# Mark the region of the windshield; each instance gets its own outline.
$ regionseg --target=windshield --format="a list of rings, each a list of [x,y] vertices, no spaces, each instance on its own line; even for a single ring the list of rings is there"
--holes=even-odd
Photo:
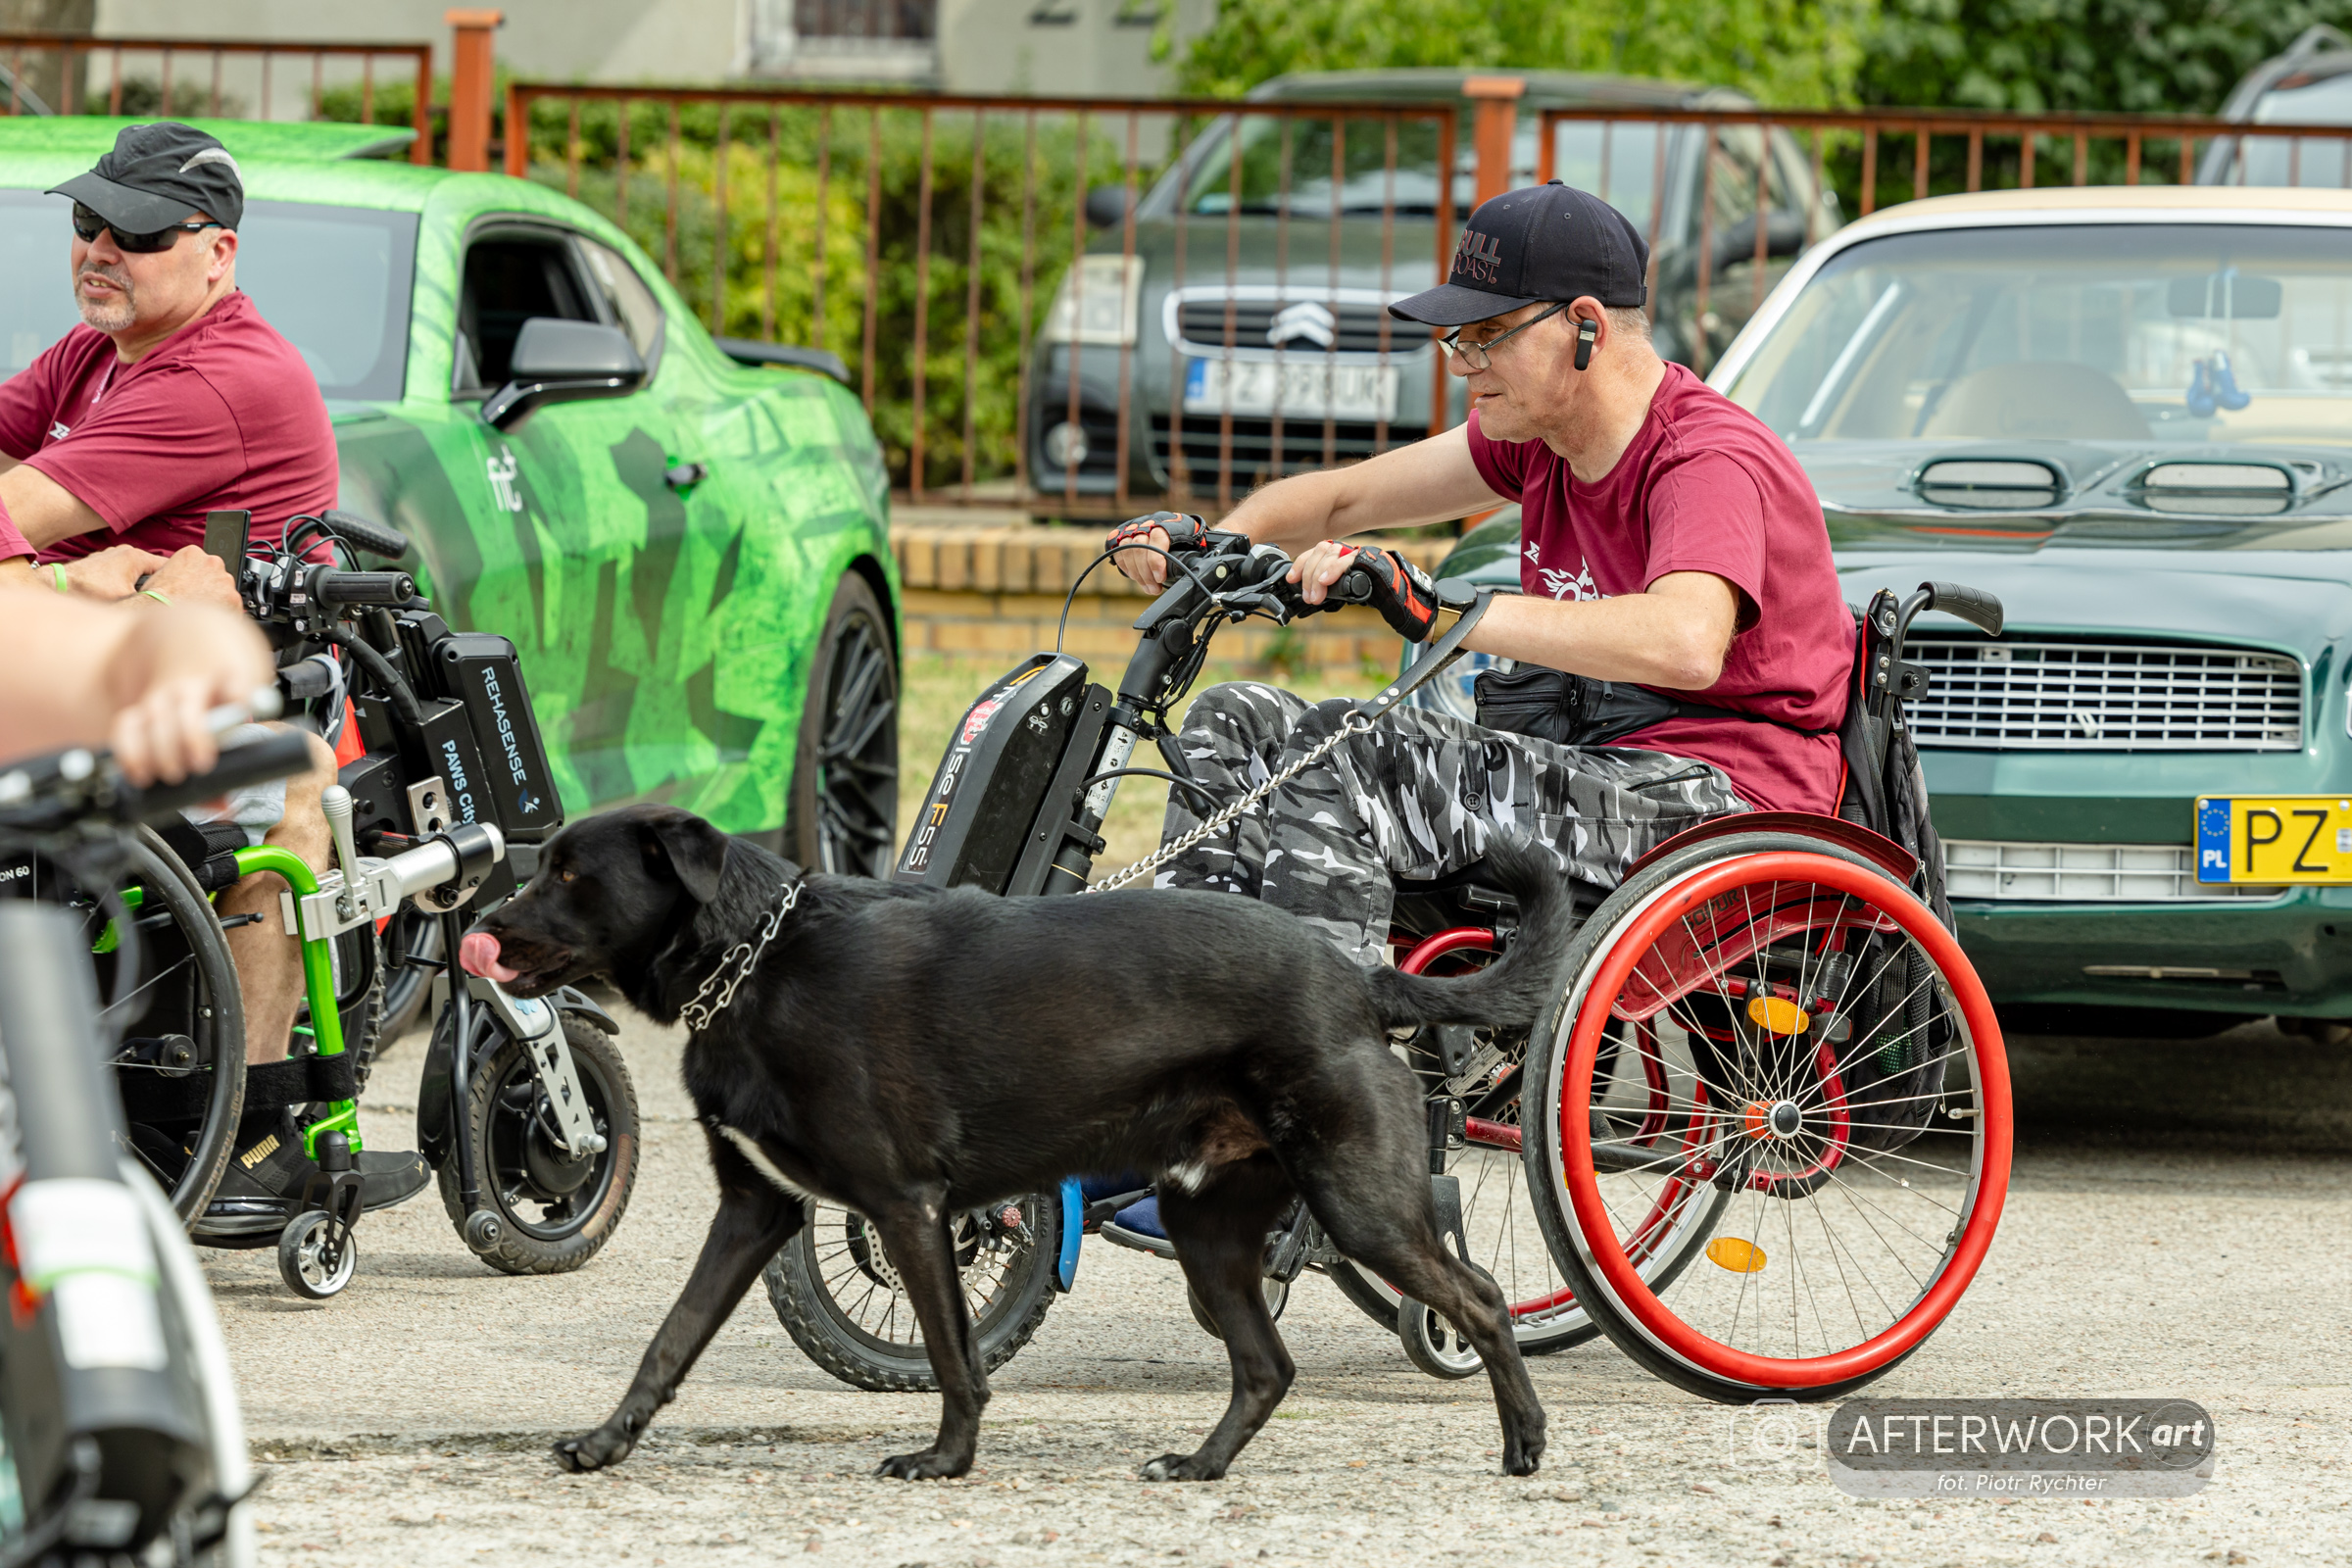
[[[2352,252],[2343,229],[2235,224],[2116,224],[1950,230],[1889,237],[1849,247],[1828,262],[1776,323],[1728,391],[1788,440],[1976,441],[2009,439],[2352,444]]]
[[[1191,215],[1223,217],[1236,203],[1246,215],[1330,218],[1334,211],[1334,121],[1299,118],[1290,121],[1288,201],[1284,202],[1284,119],[1261,115],[1243,118],[1238,187],[1233,167],[1232,122],[1225,119],[1200,140],[1190,156],[1184,210]],[[1432,218],[1437,206],[1440,125],[1430,119],[1397,119],[1392,175],[1388,122],[1375,117],[1350,117],[1340,122],[1341,157],[1337,206],[1340,213],[1377,215],[1392,204],[1399,216]],[[1660,128],[1654,121],[1562,122],[1554,125],[1555,173],[1567,182],[1599,193],[1643,229],[1648,224]],[[1476,194],[1476,151],[1466,119],[1457,131],[1453,199],[1457,216],[1470,212]],[[1534,184],[1538,164],[1538,130],[1534,112],[1524,114],[1513,141],[1512,185]]]
[[[298,349],[329,400],[395,401],[402,395],[416,218],[410,214],[318,205],[249,202],[239,232],[237,279],[264,317]],[[69,204],[64,198],[20,190],[0,191],[0,375],[20,371],[79,320],[71,290]]]

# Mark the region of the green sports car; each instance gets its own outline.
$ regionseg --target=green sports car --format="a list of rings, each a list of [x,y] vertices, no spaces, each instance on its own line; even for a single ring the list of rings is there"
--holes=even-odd
[[[248,190],[239,283],[309,363],[327,401],[339,446],[342,507],[399,526],[414,543],[409,564],[454,626],[505,634],[516,643],[568,813],[641,800],[666,800],[826,869],[885,871],[895,830],[898,583],[888,544],[886,471],[867,418],[828,355],[712,338],[656,268],[613,225],[557,191],[502,175],[447,172],[368,156],[404,146],[409,133],[363,125],[200,122],[239,158]],[[77,320],[68,283],[68,203],[41,190],[88,168],[127,121],[62,117],[0,119],[0,375],[19,371]]]
[[[2004,600],[2008,625],[1993,639],[1943,616],[1923,616],[1909,648],[1934,684],[1911,710],[1965,949],[2005,1015],[2029,1028],[2192,1036],[2266,1013],[2326,1036],[2318,1020],[2352,1020],[2352,197],[2337,191],[2142,187],[2004,192],[1905,203],[1848,226],[1801,258],[1709,376],[1790,444],[1821,497],[1847,600],[1938,578],[1987,588]],[[1501,519],[1462,541],[1449,571],[1516,584],[1516,537]]]

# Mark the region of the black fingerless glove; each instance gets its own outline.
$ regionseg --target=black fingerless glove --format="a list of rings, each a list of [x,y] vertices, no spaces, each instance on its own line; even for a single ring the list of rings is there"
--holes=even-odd
[[[1108,548],[1115,550],[1132,543],[1147,542],[1152,527],[1160,528],[1168,534],[1171,549],[1179,550],[1198,547],[1206,528],[1205,520],[1200,515],[1161,511],[1124,521],[1110,536]]]
[[[1365,600],[1398,635],[1415,644],[1427,640],[1436,622],[1439,604],[1434,582],[1428,574],[1399,556],[1373,546],[1352,547],[1347,561],[1349,572],[1361,571],[1370,583],[1370,594]]]

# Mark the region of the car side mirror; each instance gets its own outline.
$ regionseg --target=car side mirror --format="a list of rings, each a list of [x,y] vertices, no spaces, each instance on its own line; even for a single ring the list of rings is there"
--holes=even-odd
[[[524,321],[510,358],[510,379],[483,402],[482,418],[499,429],[512,428],[536,408],[552,403],[627,394],[637,389],[647,376],[643,361],[622,329],[601,323],[536,316]]]

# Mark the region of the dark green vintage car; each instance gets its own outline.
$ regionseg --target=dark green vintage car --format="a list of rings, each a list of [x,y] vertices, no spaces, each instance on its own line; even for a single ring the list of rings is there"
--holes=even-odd
[[[2014,1019],[2048,1027],[2201,1033],[2245,1016],[2352,1019],[2352,192],[2153,188],[2034,191],[1912,202],[1851,225],[1801,259],[1710,378],[1788,440],[1821,496],[1848,601],[1936,577],[1999,594],[2009,621],[1996,639],[1943,617],[1923,617],[1911,648],[1935,683],[1913,715],[1966,948],[1994,998]],[[1448,570],[1516,584],[1515,512],[1465,538]],[[1466,675],[1442,700],[1466,704]]]
[[[896,572],[888,546],[886,471],[861,405],[812,354],[714,341],[659,271],[612,224],[557,191],[503,175],[457,173],[366,156],[399,148],[408,134],[370,126],[203,122],[240,159],[249,194],[238,266],[240,285],[308,361],[330,407],[341,464],[341,506],[399,526],[415,543],[410,564],[454,626],[502,633],[516,642],[568,812],[656,799],[696,809],[730,831],[763,834],[808,863],[845,870],[886,869],[895,830]],[[65,117],[0,120],[0,375],[18,371],[76,321],[68,276],[68,203],[41,189],[89,167],[125,121]],[[581,328],[537,334],[596,363],[512,365],[525,323],[549,317]]]

